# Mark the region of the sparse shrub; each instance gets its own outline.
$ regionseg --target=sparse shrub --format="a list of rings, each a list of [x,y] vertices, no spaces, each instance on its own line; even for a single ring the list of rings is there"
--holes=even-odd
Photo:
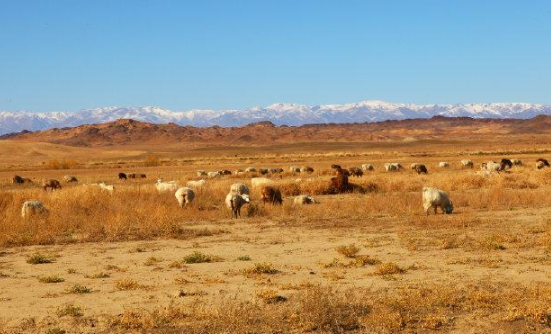
[[[240,261],[249,261],[251,260],[250,256],[246,255],[242,256],[237,257],[237,260]]]
[[[46,255],[39,253],[35,253],[27,258],[26,262],[30,264],[45,264],[54,262],[55,260],[53,256]]]
[[[60,328],[56,327],[48,329],[43,333],[48,334],[66,334],[66,331]]]
[[[338,252],[348,258],[354,258],[360,250],[355,244],[350,244],[352,245],[345,246],[341,246],[337,247],[337,252]]]
[[[67,304],[57,310],[56,313],[59,317],[69,316],[74,317],[79,317],[83,316],[83,312],[81,307],[73,305],[74,304]]]
[[[86,278],[101,279],[105,278],[109,278],[111,276],[107,273],[103,272],[99,272],[94,274],[85,276]]]
[[[129,290],[136,290],[141,288],[142,286],[135,281],[135,280],[127,278],[128,279],[122,279],[116,282],[115,287],[118,290],[124,291]]]
[[[279,270],[275,269],[272,264],[264,262],[265,263],[255,263],[253,267],[251,268],[244,269],[243,272],[244,275],[249,276],[265,274],[275,274],[279,273]]]
[[[206,254],[196,251],[191,254],[185,257],[184,256],[183,262],[189,264],[204,263],[219,262],[223,260],[220,257]]]
[[[378,265],[375,272],[376,275],[381,275],[383,276],[388,275],[401,274],[406,272],[406,270],[402,268],[395,263],[391,262],[386,262],[388,263],[383,263]]]
[[[39,282],[44,283],[57,283],[64,282],[65,280],[65,279],[57,275],[53,275],[51,276],[47,276],[39,277]]]
[[[92,291],[91,289],[85,286],[78,284],[76,284],[66,290],[68,294],[69,293],[80,294],[91,293]]]
[[[278,294],[277,291],[273,290],[263,290],[256,293],[257,297],[262,300],[266,303],[268,304],[272,304],[279,303],[287,301],[287,297]]]

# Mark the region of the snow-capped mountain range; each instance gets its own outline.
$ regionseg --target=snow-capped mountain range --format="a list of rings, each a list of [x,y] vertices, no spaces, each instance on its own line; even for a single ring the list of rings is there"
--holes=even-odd
[[[84,124],[103,123],[123,118],[153,123],[175,123],[179,125],[190,125],[200,127],[206,127],[216,125],[224,127],[240,126],[261,121],[270,121],[275,124],[295,126],[307,124],[372,122],[413,118],[428,118],[439,115],[451,117],[498,118],[509,118],[526,119],[542,114],[547,115],[551,114],[551,105],[520,103],[460,104],[447,105],[443,104],[420,105],[395,103],[380,101],[364,101],[356,103],[308,106],[299,104],[283,103],[272,104],[266,107],[257,107],[238,110],[201,110],[173,111],[156,107],[106,107],[69,112],[50,112],[0,111],[0,135],[24,130],[35,131],[58,127],[71,127]]]

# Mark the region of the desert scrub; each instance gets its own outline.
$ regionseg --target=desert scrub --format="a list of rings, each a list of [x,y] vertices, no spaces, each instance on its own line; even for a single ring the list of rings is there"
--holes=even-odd
[[[352,245],[344,246],[345,245],[337,247],[336,251],[348,258],[354,258],[360,250],[355,244],[350,244]]]
[[[250,256],[246,255],[245,256],[241,256],[237,257],[237,260],[240,261],[251,261],[251,260]]]
[[[36,265],[37,264],[43,264],[52,263],[56,260],[55,259],[54,257],[50,255],[46,255],[39,253],[35,253],[27,258],[26,262],[30,264]]]
[[[401,274],[406,272],[406,269],[404,269],[397,265],[396,263],[392,262],[387,262],[378,265],[375,271],[375,274],[378,275],[384,276],[388,275]]]
[[[56,314],[60,317],[68,316],[75,317],[79,317],[83,316],[83,313],[82,308],[73,304],[67,304],[62,307],[57,309]]]
[[[191,254],[184,257],[183,262],[189,264],[204,263],[221,262],[222,260],[223,259],[217,256],[206,254],[196,251]]]
[[[47,276],[39,277],[39,282],[44,283],[57,283],[64,282],[65,280],[65,279],[57,275],[50,275],[52,276]]]
[[[78,284],[76,284],[71,287],[67,288],[66,292],[68,293],[79,294],[91,293],[92,291],[91,289],[85,286]]]
[[[268,304],[272,304],[277,303],[284,302],[288,299],[286,297],[279,294],[274,290],[264,290],[260,291],[257,291],[256,296],[263,301]]]
[[[132,279],[126,278],[128,279],[122,279],[116,282],[115,287],[117,290],[124,291],[131,290],[146,289],[150,288],[148,286],[139,284],[138,282]]]
[[[97,273],[90,275],[86,275],[85,278],[99,279],[108,278],[111,276],[107,273],[103,272],[97,272]]]
[[[256,263],[250,268],[245,269],[242,271],[245,276],[252,276],[264,274],[268,274],[270,275],[279,273],[279,270],[275,269],[272,264],[264,262],[265,263]]]

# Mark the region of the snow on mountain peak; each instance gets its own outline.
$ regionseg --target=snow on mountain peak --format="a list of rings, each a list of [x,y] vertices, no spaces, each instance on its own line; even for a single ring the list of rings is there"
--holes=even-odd
[[[184,111],[173,111],[156,106],[134,107],[119,107],[115,106],[86,109],[75,112],[44,112],[0,111],[0,135],[25,130],[35,131],[56,127],[70,127],[84,124],[109,122],[122,118],[154,123],[175,123],[181,125],[204,126],[240,126],[255,122],[270,121],[277,125],[290,125],[297,126],[305,124],[367,122],[413,118],[428,118],[438,115],[453,117],[494,118],[513,118],[526,119],[541,114],[551,114],[551,106],[526,103],[504,103],[436,104],[422,105],[395,103],[377,100],[367,100],[354,103],[320,105],[314,106],[292,103],[275,103],[265,107],[258,107],[236,110],[207,110],[195,109]]]

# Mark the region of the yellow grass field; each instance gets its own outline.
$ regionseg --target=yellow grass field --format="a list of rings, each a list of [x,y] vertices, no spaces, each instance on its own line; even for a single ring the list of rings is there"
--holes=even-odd
[[[117,148],[79,148],[50,144],[1,141],[0,153],[0,333],[460,333],[551,333],[551,168],[536,170],[536,158],[551,158],[547,137],[526,136],[499,141],[439,140],[409,142],[284,144],[275,146],[192,147],[183,145]],[[243,207],[241,219],[234,219],[223,201],[232,183],[242,182],[250,186],[255,173],[207,180],[190,206],[181,209],[172,193],[159,194],[154,185],[157,178],[182,184],[197,179],[196,170],[244,169],[249,166],[285,169],[283,174],[266,175],[284,194],[283,206],[263,205],[258,189],[251,189],[251,203]],[[335,162],[347,168],[371,162],[376,169],[360,178],[349,177],[363,191],[341,194],[327,194]],[[424,215],[420,190],[426,185],[446,191],[456,206],[453,214]],[[517,157],[525,164],[489,177],[478,173],[481,162]],[[29,199],[39,200],[51,211],[48,217],[21,218],[21,204]],[[42,179],[60,179],[63,189],[47,193],[39,187]],[[293,196],[309,193],[321,203],[296,207]],[[145,180],[118,181],[118,172],[148,174]],[[408,168],[413,161],[426,164],[430,174],[420,176]],[[384,162],[401,162],[406,170],[393,173],[383,171]],[[313,174],[289,173],[289,166],[313,166]],[[15,185],[10,181],[15,174],[32,179],[34,184]],[[103,181],[116,187],[112,195],[90,184]],[[64,184],[63,175],[76,175],[79,184]],[[475,168],[461,168],[460,159],[473,159]],[[450,162],[451,168],[437,168],[440,161]]]

